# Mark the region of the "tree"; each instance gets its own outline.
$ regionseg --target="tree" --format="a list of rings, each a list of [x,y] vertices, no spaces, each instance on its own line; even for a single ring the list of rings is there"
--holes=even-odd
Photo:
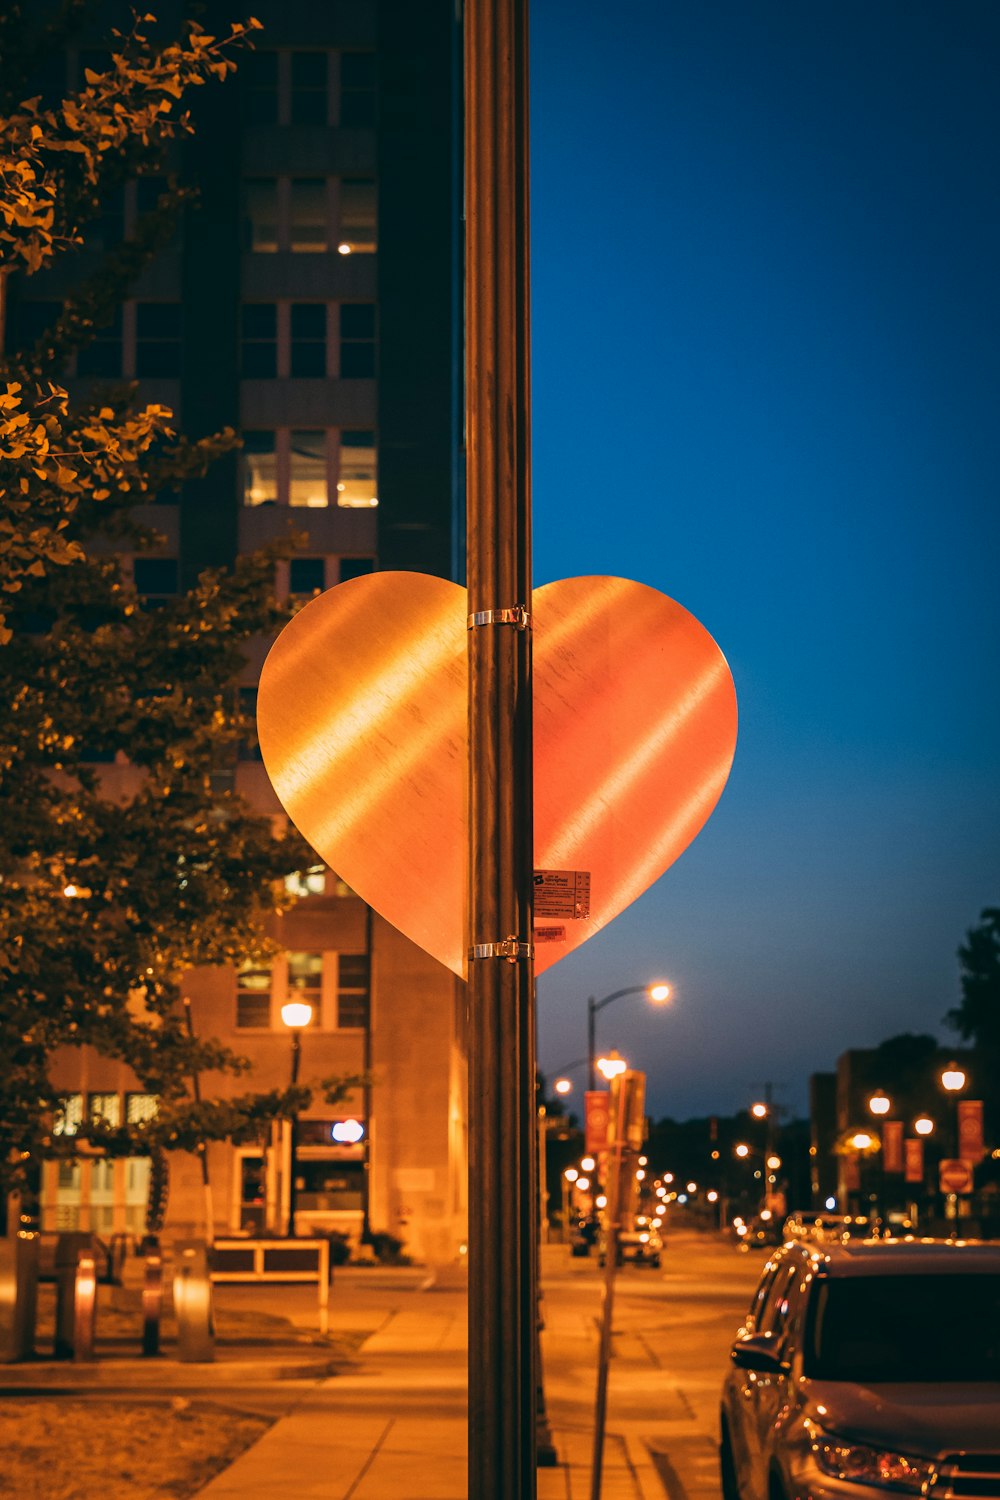
[[[254,735],[236,687],[249,641],[271,634],[288,615],[273,595],[275,548],[202,575],[193,589],[153,608],[138,596],[111,543],[139,551],[157,538],[135,518],[135,505],[196,474],[236,440],[228,431],[191,443],[178,436],[164,407],[134,411],[134,391],[120,388],[73,406],[57,380],[67,354],[84,344],[161,241],[182,195],[172,193],[129,243],[71,295],[58,319],[32,346],[6,355],[6,397],[0,396],[0,452],[6,480],[0,499],[0,581],[7,617],[0,657],[6,712],[0,725],[0,1156],[0,1180],[14,1186],[40,1154],[74,1147],[52,1136],[60,1101],[49,1074],[56,1049],[88,1045],[130,1064],[146,1090],[162,1098],[158,1120],[115,1132],[90,1124],[81,1132],[110,1150],[161,1150],[259,1130],[263,1120],[304,1108],[309,1089],[218,1101],[193,1099],[189,1080],[209,1069],[245,1072],[246,1064],[220,1044],[189,1035],[180,1003],[186,971],[204,964],[237,964],[270,952],[267,920],[285,901],[282,878],[316,859],[295,833],[280,835],[236,795],[233,775],[238,746]],[[223,44],[189,23],[182,42],[155,49],[143,23],[117,44],[107,73],[87,73],[87,88],[50,110],[30,98],[0,119],[0,243],[3,287],[14,269],[26,276],[76,246],[106,184],[157,165],[164,139],[190,125],[175,108],[188,89],[233,68],[225,49],[257,25],[236,26]],[[15,61],[33,54],[8,12],[2,28]],[[326,1080],[320,1084],[335,1099],[346,1081]],[[14,83],[7,75],[0,90],[9,100]]]
[[[1000,908],[992,907],[981,910],[979,924],[967,931],[965,941],[958,950],[962,999],[957,1007],[948,1012],[944,1020],[964,1038],[993,1059],[1000,1058]]]

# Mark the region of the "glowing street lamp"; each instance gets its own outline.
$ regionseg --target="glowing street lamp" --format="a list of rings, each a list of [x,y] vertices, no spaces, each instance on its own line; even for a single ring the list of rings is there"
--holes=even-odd
[[[553,1086],[556,1094],[563,1096],[569,1094],[572,1090],[572,1082],[567,1078],[563,1077],[556,1080]]]
[[[596,1059],[596,1047],[595,1034],[597,1013],[614,1001],[632,994],[645,994],[653,1004],[663,1004],[670,999],[672,992],[671,986],[663,981],[655,981],[645,985],[631,986],[618,990],[599,1000],[591,996],[588,1000],[588,1043],[589,1087],[592,1091],[596,1086],[595,1070],[601,1066]]]
[[[958,1118],[958,1096],[965,1087],[967,1080],[967,1074],[953,1061],[941,1072],[940,1079],[942,1088],[948,1093],[952,1094],[955,1100],[954,1121],[954,1154],[957,1158],[960,1153],[960,1134]]]
[[[768,1117],[769,1111],[768,1104],[761,1102],[756,1102],[751,1106],[750,1113],[755,1119],[762,1120]]]
[[[293,1089],[298,1080],[301,1055],[301,1033],[311,1023],[313,1016],[313,1006],[307,1002],[291,1001],[281,1006],[282,1023],[291,1031],[292,1042],[290,1083]],[[296,1237],[296,1191],[298,1114],[294,1111],[289,1118],[289,1180],[287,1236]]]
[[[933,1133],[934,1127],[934,1121],[928,1116],[920,1116],[914,1122],[913,1128],[916,1134],[923,1137],[928,1136]]]
[[[889,1113],[891,1106],[891,1100],[880,1090],[869,1098],[868,1103],[869,1111],[876,1116],[884,1116]]]
[[[734,1148],[734,1154],[741,1159],[746,1159],[750,1154],[750,1147],[744,1143],[738,1143]]]
[[[627,1061],[620,1056],[615,1049],[610,1054],[598,1059],[596,1065],[603,1076],[608,1082],[626,1071],[628,1066]]]

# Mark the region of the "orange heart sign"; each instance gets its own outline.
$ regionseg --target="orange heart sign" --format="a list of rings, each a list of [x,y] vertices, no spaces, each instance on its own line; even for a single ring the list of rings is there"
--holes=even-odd
[[[467,600],[464,588],[431,575],[387,572],[352,579],[315,598],[290,621],[273,646],[262,670],[258,699],[258,729],[263,759],[276,793],[295,825],[331,868],[386,919],[460,976],[466,974],[467,789]],[[680,605],[648,586],[608,576],[557,581],[533,591],[533,662],[535,878],[535,973],[542,972],[603,928],[668,868],[702,828],[722,793],[734,756],[737,720],[735,690],[725,658],[705,628]]]

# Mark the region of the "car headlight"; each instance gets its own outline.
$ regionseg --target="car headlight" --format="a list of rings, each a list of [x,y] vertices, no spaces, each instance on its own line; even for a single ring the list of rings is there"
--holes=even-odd
[[[889,1450],[856,1443],[831,1435],[816,1437],[813,1449],[818,1466],[827,1475],[846,1481],[917,1493],[933,1478],[934,1466],[930,1461]]]

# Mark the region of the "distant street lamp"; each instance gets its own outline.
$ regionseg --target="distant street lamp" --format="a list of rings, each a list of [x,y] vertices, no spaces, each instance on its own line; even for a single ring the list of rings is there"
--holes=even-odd
[[[967,1080],[967,1075],[955,1062],[951,1062],[941,1073],[940,1080],[942,1088],[954,1096],[954,1155],[957,1159],[960,1155],[960,1135],[958,1113],[959,1094],[965,1087]]]
[[[928,1136],[933,1133],[934,1127],[934,1120],[927,1116],[920,1116],[914,1122],[913,1128],[916,1134],[923,1137]]]
[[[569,1094],[572,1090],[572,1082],[567,1078],[563,1077],[556,1080],[553,1087],[555,1093],[562,1096]]]
[[[875,1224],[880,1225],[885,1196],[885,1163],[884,1152],[880,1152],[876,1194],[874,1198],[874,1213],[873,1217]],[[876,1118],[884,1119],[889,1113],[891,1109],[891,1101],[880,1088],[868,1099],[868,1110]]]
[[[751,1115],[756,1119],[761,1120],[767,1118],[769,1111],[768,1105],[762,1102],[757,1102],[752,1105],[750,1111]]]
[[[615,1077],[625,1072],[628,1066],[627,1061],[620,1056],[614,1048],[608,1055],[597,1060],[596,1066],[608,1083]]]
[[[294,1088],[298,1080],[301,1056],[301,1032],[312,1022],[313,1008],[308,1002],[294,1001],[285,1003],[281,1009],[282,1022],[291,1030],[292,1041],[290,1085]],[[296,1190],[298,1114],[294,1111],[289,1117],[289,1181],[287,1237],[296,1237]]]
[[[616,1000],[632,994],[645,994],[654,1004],[663,1004],[671,997],[671,986],[664,982],[655,982],[647,985],[631,986],[618,990],[599,1000],[591,996],[588,1000],[588,1041],[589,1087],[593,1091],[596,1086],[596,1056],[595,1025],[597,1013]]]
[[[876,1116],[885,1116],[889,1111],[891,1107],[891,1100],[880,1090],[869,1098],[868,1105],[869,1111]]]

